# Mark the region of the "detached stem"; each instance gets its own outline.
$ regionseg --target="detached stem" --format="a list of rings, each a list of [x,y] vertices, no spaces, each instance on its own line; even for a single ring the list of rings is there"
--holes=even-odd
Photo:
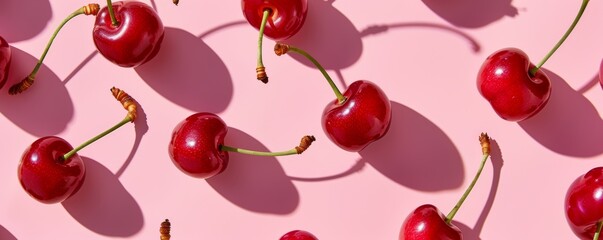
[[[577,15],[570,26],[562,37],[548,54],[533,68],[529,71],[530,76],[535,76],[536,73],[544,64],[554,53],[562,44],[568,37],[575,27],[583,14],[589,2],[589,0],[583,0],[582,3],[581,7]]]
[[[597,228],[593,238],[593,240],[598,240],[602,229],[603,227],[603,221],[599,221],[598,223],[597,221]]]
[[[288,52],[291,51],[302,55],[312,62],[320,71],[328,82],[335,94],[340,104],[346,101],[346,98],[342,94],[324,68],[318,61],[309,54],[301,49],[288,45],[281,43],[277,43],[274,48],[275,52],[279,56]]]
[[[490,147],[489,138],[487,134],[483,133],[479,138],[482,145],[482,151],[483,155],[480,166],[478,170],[471,183],[466,190],[455,206],[446,217],[446,223],[450,224],[452,220],[469,194],[473,188],[479,178],[487,160],[490,154]]]
[[[59,25],[55,30],[51,36],[42,54],[37,63],[32,71],[25,79],[18,83],[13,85],[9,90],[9,93],[12,95],[20,93],[28,89],[32,85],[41,66],[54,40],[58,34],[65,24],[75,17],[82,14],[89,15],[96,15],[100,8],[98,4],[89,4],[78,9],[66,17]]]
[[[315,140],[314,136],[304,136],[301,141],[300,145],[290,150],[277,152],[267,152],[250,150],[222,145],[220,147],[220,151],[225,151],[241,153],[250,155],[261,156],[283,156],[303,153],[311,144]]]
[[[63,154],[63,159],[68,159],[73,155],[77,153],[80,150],[110,133],[124,125],[132,120],[130,116],[127,116],[121,121],[112,127],[98,135],[85,142],[79,146],[70,151],[64,155]]]
[[[111,20],[113,26],[118,26],[118,22],[115,16],[114,10],[112,5],[112,1],[111,0],[107,0],[107,6],[108,10]]]

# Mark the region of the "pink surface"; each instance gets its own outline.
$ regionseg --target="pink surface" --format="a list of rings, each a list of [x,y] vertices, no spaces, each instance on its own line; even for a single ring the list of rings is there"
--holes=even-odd
[[[91,37],[93,18],[81,16],[67,24],[49,52],[35,84],[27,93],[9,97],[6,87],[29,74],[54,29],[63,18],[81,5],[72,1],[42,0],[33,5],[28,1],[4,0],[0,9],[0,34],[12,45],[13,59],[9,81],[0,93],[0,152],[4,155],[0,165],[0,239],[158,239],[160,223],[167,217],[172,224],[172,239],[277,239],[289,230],[304,229],[323,239],[396,239],[404,218],[418,206],[429,202],[448,214],[471,180],[481,159],[478,135],[486,131],[495,141],[495,151],[475,188],[455,218],[466,239],[576,239],[566,222],[563,208],[566,191],[574,179],[601,164],[603,133],[603,92],[597,80],[603,52],[600,28],[603,3],[593,0],[572,35],[544,67],[554,86],[550,102],[536,117],[517,124],[500,119],[478,92],[475,78],[480,65],[489,54],[504,47],[518,47],[537,63],[561,37],[577,12],[580,1],[511,0],[413,1],[333,1],[309,0],[308,19],[298,35],[287,41],[314,54],[341,88],[361,78],[377,83],[391,99],[393,120],[388,135],[359,153],[345,152],[329,141],[321,128],[320,117],[324,106],[335,97],[318,70],[297,56],[275,56],[270,50],[275,42],[265,39],[264,61],[271,81],[265,85],[254,79],[257,31],[244,20],[239,1],[202,1],[182,0],[177,7],[169,1],[142,1],[156,8],[166,27],[164,43],[155,60],[135,69],[117,67],[96,53]],[[16,170],[24,148],[41,136],[57,135],[76,145],[117,123],[126,113],[108,92],[113,85],[125,90],[142,104],[141,119],[116,131],[80,152],[89,171],[81,191],[61,204],[44,205],[29,197],[18,183]],[[231,154],[231,164],[224,173],[208,180],[195,179],[179,171],[168,157],[167,145],[174,126],[186,117],[201,110],[219,114],[230,128],[226,140],[229,145],[262,150],[281,151],[295,146],[303,135],[313,134],[318,140],[300,156],[263,158]]]

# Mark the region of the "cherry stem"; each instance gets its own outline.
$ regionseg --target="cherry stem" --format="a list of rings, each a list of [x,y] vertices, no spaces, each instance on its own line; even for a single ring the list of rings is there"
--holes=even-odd
[[[107,0],[107,6],[108,10],[111,20],[113,26],[118,26],[118,22],[115,16],[114,10],[113,9],[112,2],[111,0]]]
[[[308,135],[302,138],[300,145],[290,150],[277,152],[271,152],[257,151],[238,148],[223,145],[219,146],[221,151],[225,151],[241,153],[250,155],[261,156],[283,156],[303,153],[311,144],[312,142],[316,140],[314,136]]]
[[[589,2],[589,0],[583,0],[582,3],[581,7],[577,15],[570,26],[562,37],[553,48],[552,50],[547,53],[547,54],[534,68],[530,69],[529,73],[532,77],[536,75],[536,73],[544,64],[554,53],[562,44],[568,37],[575,27],[583,14]]]
[[[123,90],[113,87],[111,91],[113,95],[122,105],[128,112],[125,118],[115,125],[96,136],[92,138],[75,148],[63,155],[64,160],[68,159],[78,152],[78,151],[82,149],[112,132],[129,122],[133,122],[137,117],[137,105],[133,98],[123,91]]]
[[[346,99],[342,94],[324,68],[318,61],[309,54],[301,49],[288,45],[281,43],[277,43],[274,48],[276,54],[279,56],[288,52],[291,51],[302,55],[312,62],[320,71],[326,79],[334,92],[337,98],[339,104],[345,103]]]
[[[48,42],[42,54],[34,68],[30,74],[23,80],[15,84],[9,88],[9,93],[12,95],[20,93],[28,89],[32,85],[41,66],[54,40],[58,34],[65,24],[75,17],[82,14],[89,15],[96,15],[99,10],[99,4],[89,4],[78,9],[66,17],[59,25],[55,30]]]
[[[473,188],[477,181],[481,173],[490,154],[490,138],[486,133],[482,133],[479,138],[482,149],[483,156],[481,162],[480,166],[478,170],[471,183],[466,190],[455,206],[446,217],[446,223],[451,225],[451,222],[454,217],[469,194]]]
[[[599,221],[598,223],[597,221],[597,228],[593,238],[593,240],[598,240],[602,229],[603,227],[603,221]]]
[[[267,8],[265,10],[264,8],[262,20],[259,31],[258,48],[257,60],[257,64],[256,69],[257,79],[263,82],[263,83],[267,83],[268,81],[268,77],[265,71],[265,69],[262,58],[262,53],[263,39],[265,28],[266,23],[271,10]]]
[[[178,5],[179,1],[180,0],[173,0],[173,3],[174,5]]]

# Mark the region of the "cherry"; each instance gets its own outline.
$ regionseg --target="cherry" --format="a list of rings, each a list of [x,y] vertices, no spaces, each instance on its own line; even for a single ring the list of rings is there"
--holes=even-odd
[[[114,87],[111,91],[115,98],[120,101],[128,113],[124,119],[114,126],[82,144],[74,149],[66,140],[59,137],[53,136],[42,137],[30,145],[23,153],[18,169],[18,178],[24,190],[32,197],[40,202],[49,204],[61,202],[68,198],[77,192],[84,181],[85,175],[85,167],[81,157],[76,153],[80,150],[129,122],[133,122],[136,118],[136,111],[137,107],[135,101],[127,94],[121,90]]]
[[[97,4],[89,4],[82,7],[71,13],[68,17],[63,20],[55,30],[45,48],[42,54],[34,68],[30,74],[20,82],[13,85],[9,88],[9,94],[12,95],[18,94],[25,91],[32,85],[33,85],[37,74],[54,40],[64,25],[69,21],[75,17],[83,14],[86,15],[95,15],[98,13],[100,6]]]
[[[318,240],[318,238],[309,232],[302,230],[293,230],[283,235],[279,240]]]
[[[0,36],[0,89],[4,86],[8,78],[9,71],[11,62],[11,48],[10,46],[6,40]]]
[[[276,41],[286,40],[294,35],[300,30],[304,23],[307,15],[307,0],[291,0],[287,1],[267,0],[241,0],[241,5],[243,13],[247,21],[254,27],[259,30],[257,64],[256,69],[257,79],[264,83],[268,83],[268,77],[265,71],[262,58],[262,44],[264,35]]]
[[[149,5],[136,1],[122,1],[113,3],[109,0],[107,0],[107,6],[100,10],[97,15],[92,35],[96,48],[106,59],[122,67],[136,67],[152,59],[158,52],[164,36],[164,26],[161,20],[155,11]]]
[[[179,123],[175,128],[172,133],[168,148],[169,155],[175,165],[183,172],[191,176],[199,178],[206,179],[216,175],[224,171],[228,165],[229,157],[229,152],[234,152],[262,156],[280,156],[296,154],[300,154],[308,148],[315,139],[313,136],[306,136],[302,138],[300,145],[291,150],[279,152],[261,152],[231,147],[224,145],[224,139],[227,133],[227,127],[224,121],[220,117],[215,114],[207,112],[199,112],[191,115]]]
[[[565,208],[566,218],[573,232],[581,239],[598,239],[603,223],[603,167],[597,167],[592,169],[585,174],[577,178],[570,186],[567,192],[565,200]]]
[[[527,119],[536,114],[547,104],[551,91],[551,84],[549,78],[540,69],[544,64],[561,45],[569,35],[576,25],[583,13],[589,1],[590,0],[583,0],[581,7],[577,15],[572,24],[563,36],[554,47],[541,61],[537,66],[533,65],[523,51],[515,48],[504,48],[490,55],[481,66],[477,76],[477,87],[482,96],[489,102],[496,113],[502,118],[509,121],[521,121]]]
[[[482,159],[481,164],[474,178],[464,193],[455,206],[447,216],[445,216],[434,206],[430,204],[421,205],[408,215],[403,224],[399,234],[399,240],[429,240],[433,239],[446,240],[462,240],[463,238],[460,229],[452,224],[452,220],[471,191],[476,183],[481,173],[490,154],[490,138],[486,133],[482,133],[479,138],[480,143],[482,147]]]
[[[356,152],[360,151],[373,142],[383,137],[389,129],[391,121],[391,104],[385,93],[375,83],[365,80],[359,80],[352,83],[343,94],[338,89],[333,81],[325,70],[316,59],[301,49],[281,43],[277,43],[274,49],[276,54],[279,56],[290,51],[301,54],[310,60],[319,69],[330,85],[335,94],[337,99],[327,104],[323,112],[322,119],[322,127],[329,139],[341,148],[348,151]]]

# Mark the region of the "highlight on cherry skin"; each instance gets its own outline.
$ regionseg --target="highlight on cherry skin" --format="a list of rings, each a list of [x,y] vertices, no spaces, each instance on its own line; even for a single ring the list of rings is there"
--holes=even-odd
[[[583,0],[577,15],[571,25],[557,43],[545,56],[537,65],[531,63],[526,53],[519,49],[515,48],[504,48],[490,55],[484,62],[480,68],[477,77],[477,86],[480,93],[490,104],[496,113],[503,119],[510,121],[522,121],[536,115],[548,102],[551,92],[551,81],[541,69],[541,68],[562,44],[567,38],[575,27],[585,10],[589,0]]]
[[[290,0],[286,1],[272,0],[241,0],[241,7],[247,22],[255,28],[259,30],[258,47],[256,71],[256,78],[264,83],[268,83],[268,77],[263,63],[262,52],[263,39],[264,35],[269,38],[275,41],[283,41],[295,35],[300,30],[304,23],[306,18],[308,9],[307,0]]]
[[[568,188],[565,200],[565,209],[566,219],[571,229],[579,239],[599,239],[603,222],[603,167],[597,167],[590,170],[585,174],[577,178]]]
[[[214,113],[204,112],[199,112],[191,115],[176,125],[172,133],[171,139],[168,146],[168,153],[173,163],[183,172],[188,175],[198,178],[206,179],[216,175],[222,172],[227,168],[229,160],[229,152],[235,152],[245,154],[260,156],[283,156],[303,153],[311,144],[316,139],[310,135],[302,137],[300,144],[292,149],[279,152],[266,152],[243,149],[225,145],[224,140],[228,130],[227,126],[223,120]]]
[[[343,94],[342,94],[324,68],[320,63],[309,54],[301,49],[281,43],[277,43],[274,48],[275,52],[278,56],[291,52],[303,55],[312,62],[321,72],[329,84],[335,94],[336,99],[328,103],[325,108],[322,115],[322,126],[324,131],[331,141],[341,148],[347,151],[354,152],[360,151],[373,142],[383,137],[388,131],[391,124],[391,103],[384,91],[371,81],[363,80],[359,80],[352,83]]]
[[[7,41],[1,36],[0,37],[0,89],[4,86],[8,78],[11,63],[12,55],[11,48]]]
[[[459,228],[452,224],[452,220],[475,185],[490,155],[490,151],[491,147],[490,142],[490,138],[486,133],[482,133],[478,139],[482,149],[482,159],[477,172],[470,184],[453,209],[446,216],[433,205],[427,204],[422,205],[417,208],[407,216],[400,230],[399,236],[399,240],[432,240],[436,239],[441,240],[463,240],[463,235]]]
[[[112,127],[78,146],[74,148],[65,140],[56,136],[49,136],[40,138],[27,147],[22,156],[18,169],[18,178],[21,185],[28,194],[35,199],[43,203],[49,204],[62,202],[77,192],[81,186],[85,178],[86,169],[84,163],[78,153],[82,149],[117,129],[126,124],[135,120],[137,115],[137,102],[122,90],[114,87],[111,90],[113,95],[122,105],[128,112],[125,118]]]
[[[112,3],[110,0],[107,0],[107,5],[98,12],[92,33],[94,43],[98,51],[107,59],[117,65],[123,67],[137,67],[151,60],[159,52],[164,35],[164,26],[161,20],[153,8],[146,4],[138,1],[120,1]]]
[[[80,15],[90,15],[94,16],[98,13],[100,6],[94,3],[92,3],[79,8],[66,17],[59,25],[55,30],[51,36],[41,56],[36,64],[30,74],[21,81],[13,85],[9,89],[9,94],[12,95],[18,94],[23,92],[30,88],[34,83],[36,79],[36,76],[43,63],[44,60],[49,51],[54,40],[57,36],[60,31],[64,26],[68,22],[72,19]],[[0,65],[1,68],[1,62]],[[0,86],[1,89],[1,83]]]
[[[309,232],[304,230],[293,230],[283,235],[279,240],[318,240],[318,238],[316,236]]]

